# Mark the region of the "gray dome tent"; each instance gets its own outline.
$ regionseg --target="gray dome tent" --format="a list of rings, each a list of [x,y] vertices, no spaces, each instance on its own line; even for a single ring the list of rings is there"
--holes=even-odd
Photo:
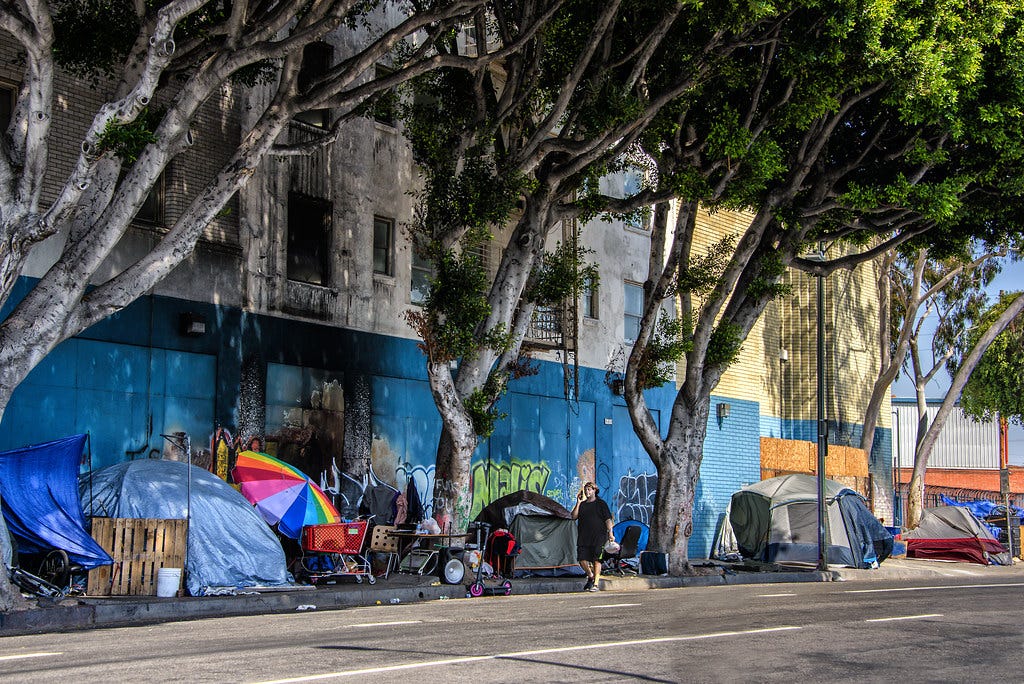
[[[733,494],[728,517],[739,551],[744,557],[765,562],[786,563],[816,563],[818,552],[817,482],[815,476],[792,474],[760,481]],[[830,563],[858,568],[869,568],[874,562],[880,563],[892,553],[893,537],[868,510],[862,496],[852,489],[832,480],[825,480],[828,521],[827,555]]]
[[[191,595],[198,596],[243,587],[288,585],[293,583],[280,542],[250,503],[229,484],[207,471],[181,462],[149,459],[118,463],[81,476],[79,482],[83,509],[91,516],[129,518],[190,519],[188,538],[186,585]]]

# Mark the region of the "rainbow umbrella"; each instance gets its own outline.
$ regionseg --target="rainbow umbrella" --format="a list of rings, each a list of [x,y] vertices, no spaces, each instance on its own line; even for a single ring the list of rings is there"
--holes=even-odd
[[[269,525],[276,525],[278,530],[287,537],[298,539],[304,526],[318,524],[336,523],[341,521],[340,515],[326,495],[306,474],[292,466],[267,454],[253,451],[243,451],[238,454],[232,473],[233,481],[241,485],[241,492],[246,499],[251,502]]]

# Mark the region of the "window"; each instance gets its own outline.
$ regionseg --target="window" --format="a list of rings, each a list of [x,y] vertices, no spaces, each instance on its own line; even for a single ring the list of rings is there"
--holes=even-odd
[[[623,180],[623,197],[628,198],[633,197],[644,189],[644,178],[641,172],[637,169],[630,169],[625,172]],[[644,207],[626,215],[624,222],[626,226],[635,230],[649,230],[651,221],[651,212],[648,207]]]
[[[413,240],[410,301],[414,304],[421,305],[425,304],[430,291],[430,285],[434,272],[433,263],[423,254],[419,242],[423,239],[416,235]]]
[[[13,115],[16,100],[16,95],[17,91],[15,87],[7,83],[0,82],[0,133],[5,132],[10,123]]]
[[[303,61],[297,78],[298,92],[303,93],[309,88],[316,78],[325,74],[330,70],[333,59],[333,47],[327,43],[317,42],[306,45],[303,51]],[[298,113],[295,117],[296,120],[321,128],[327,128],[330,124],[330,109],[317,109]]]
[[[376,122],[393,127],[397,126],[398,112],[398,96],[397,89],[392,88],[380,93],[378,98],[373,107],[373,115]],[[393,73],[390,69],[377,65],[375,74],[377,79],[382,79]]]
[[[333,207],[331,202],[290,192],[288,202],[287,271],[287,278],[291,280],[324,286],[328,285],[328,257],[331,233]]]
[[[393,272],[394,221],[388,218],[374,217],[373,244],[373,263],[374,273],[392,276]]]
[[[162,224],[164,216],[165,182],[166,169],[157,179],[136,215],[134,220],[144,223],[154,225],[158,225]]]
[[[638,339],[641,319],[643,312],[643,302],[644,298],[642,286],[634,283],[625,282],[624,287],[624,338],[627,342],[632,343]]]
[[[593,280],[588,278],[584,284],[581,296],[581,305],[583,316],[590,319],[598,319],[598,286]]]

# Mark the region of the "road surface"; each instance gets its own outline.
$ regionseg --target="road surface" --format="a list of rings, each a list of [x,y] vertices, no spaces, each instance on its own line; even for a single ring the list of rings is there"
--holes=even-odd
[[[0,638],[0,679],[14,682],[171,682],[400,682],[443,681],[590,682],[881,681],[1020,681],[1024,670],[1024,582],[1002,581],[982,583],[967,579],[926,582],[859,582],[776,584],[464,599],[330,611],[309,610],[286,615],[212,619],[147,626]]]

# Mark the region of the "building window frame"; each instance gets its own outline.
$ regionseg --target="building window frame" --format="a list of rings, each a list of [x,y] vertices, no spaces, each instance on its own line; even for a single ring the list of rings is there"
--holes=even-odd
[[[329,286],[330,280],[329,254],[333,230],[333,202],[295,192],[290,192],[288,196],[286,250],[286,275],[288,280],[325,287]]]
[[[373,234],[372,255],[373,271],[375,275],[394,276],[394,268],[395,220],[384,216],[376,215],[373,218]]]
[[[584,319],[595,320],[599,319],[599,285],[593,278],[587,278],[583,285],[581,293],[581,309]]]
[[[0,133],[5,133],[13,118],[17,102],[17,97],[19,89],[17,85],[8,81],[0,80]]]
[[[166,205],[166,177],[170,167],[161,172],[135,216],[133,221],[149,226],[159,226],[164,224]]]
[[[430,291],[430,285],[435,275],[435,269],[433,263],[422,254],[423,249],[419,242],[423,239],[418,233],[414,233],[411,242],[410,303],[419,306],[424,306]]]
[[[383,126],[395,129],[398,125],[398,88],[391,88],[381,92],[373,109],[373,117],[375,122]],[[381,79],[393,74],[394,70],[386,66],[378,64],[375,68],[375,78]]]
[[[315,79],[329,72],[334,60],[334,47],[330,44],[322,41],[318,41],[304,45],[302,65],[297,76],[297,84],[299,92],[304,92]],[[331,112],[327,107],[320,109],[313,109],[298,113],[294,116],[294,120],[321,129],[328,129],[331,124]]]
[[[624,326],[623,339],[629,344],[635,343],[638,337],[640,325],[643,313],[644,301],[644,295],[643,286],[638,283],[630,281],[624,281],[624,299],[623,314]]]

